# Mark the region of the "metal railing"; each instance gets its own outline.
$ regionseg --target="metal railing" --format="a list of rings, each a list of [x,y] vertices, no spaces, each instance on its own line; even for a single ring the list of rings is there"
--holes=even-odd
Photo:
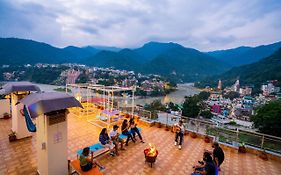
[[[171,126],[178,122],[179,120],[183,121],[186,129],[191,131],[205,135],[216,136],[217,140],[221,142],[230,144],[237,147],[241,144],[244,144],[253,147],[266,150],[280,154],[281,154],[281,138],[274,136],[246,130],[240,129],[233,130],[218,126],[214,123],[206,120],[191,118],[183,116],[178,116],[163,112],[158,112],[158,119],[154,119],[154,121],[159,122],[163,124]]]

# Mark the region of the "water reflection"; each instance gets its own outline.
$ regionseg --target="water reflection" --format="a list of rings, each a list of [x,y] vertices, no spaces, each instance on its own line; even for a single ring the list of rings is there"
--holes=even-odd
[[[162,103],[167,103],[171,102],[176,103],[178,104],[183,103],[185,95],[186,96],[191,96],[200,92],[197,88],[194,87],[192,83],[189,83],[185,84],[178,84],[178,86],[177,90],[165,96],[157,97],[145,97],[147,98],[136,97],[135,101],[135,105],[143,105],[148,104],[155,100],[161,100]],[[54,91],[54,89],[55,89],[63,86],[46,85],[44,84],[38,84],[42,90],[46,92],[49,91]],[[132,104],[132,100],[131,97],[126,97],[128,98],[118,99],[114,99],[117,100],[120,104],[120,106],[129,106]],[[71,93],[75,93],[79,91],[79,89],[77,88],[73,88]],[[81,94],[87,94],[87,91],[85,90],[80,90]],[[101,97],[101,95],[93,94],[91,94],[97,97]]]

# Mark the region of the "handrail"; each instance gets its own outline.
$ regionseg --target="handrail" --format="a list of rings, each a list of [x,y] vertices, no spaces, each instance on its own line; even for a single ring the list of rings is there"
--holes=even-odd
[[[222,142],[235,144],[244,142],[245,143],[250,146],[252,146],[263,149],[268,150],[279,153],[281,153],[281,138],[279,137],[261,133],[246,130],[240,129],[233,130],[228,128],[220,127],[213,123],[212,122],[200,119],[192,118],[184,116],[180,116],[171,114],[164,112],[159,113],[163,116],[161,117],[165,117],[167,118],[162,118],[162,120],[157,120],[167,125],[170,125],[177,122],[181,119],[185,119],[189,122],[185,123],[186,128],[191,131],[217,137]],[[173,121],[173,117],[174,118],[178,119],[175,121]],[[195,123],[190,123],[191,121]]]

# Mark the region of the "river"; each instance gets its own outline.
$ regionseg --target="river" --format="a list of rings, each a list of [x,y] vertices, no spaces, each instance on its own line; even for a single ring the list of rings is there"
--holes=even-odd
[[[188,84],[178,84],[177,90],[165,96],[158,97],[154,97],[140,98],[135,99],[135,104],[143,105],[146,104],[150,103],[154,100],[161,100],[162,103],[167,103],[171,102],[176,103],[178,104],[183,103],[185,95],[186,96],[191,96],[195,94],[199,94],[197,93],[201,92],[190,83],[186,83]],[[129,104],[131,103],[129,102],[128,102]]]
[[[178,84],[177,86],[177,90],[165,96],[157,97],[148,97],[144,98],[138,97],[135,99],[135,105],[143,105],[148,104],[155,100],[161,100],[162,103],[167,103],[171,102],[179,104],[183,102],[185,96],[191,96],[200,92],[197,88],[194,87],[192,83],[188,83],[184,84]],[[41,90],[46,92],[50,91],[54,91],[54,89],[61,87],[63,86],[58,86],[43,84],[37,84],[40,86]],[[131,104],[131,100],[129,97],[128,99],[123,101],[123,102],[128,104],[129,105]],[[128,102],[125,102],[126,101]]]
[[[200,90],[194,87],[193,84],[194,83],[187,83],[183,84],[179,84],[177,85],[177,89],[173,92],[165,96],[157,97],[145,97],[147,98],[137,97],[135,99],[135,105],[143,105],[148,104],[155,100],[161,100],[162,103],[167,103],[171,102],[179,104],[183,102],[185,96],[191,96],[200,92]],[[54,89],[59,88],[64,88],[64,86],[59,86],[44,84],[37,84],[40,88],[42,91],[47,92],[54,91]],[[129,107],[132,102],[131,98],[128,97],[128,99],[125,99],[121,100],[121,103],[126,103]],[[72,89],[73,93],[72,95],[74,95],[74,93],[77,93],[75,89]],[[6,82],[2,82],[0,83],[4,83]]]

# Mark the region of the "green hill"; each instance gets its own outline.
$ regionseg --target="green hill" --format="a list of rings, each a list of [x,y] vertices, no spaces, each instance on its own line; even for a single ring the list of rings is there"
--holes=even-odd
[[[216,86],[219,79],[221,79],[224,85],[228,85],[233,84],[239,77],[241,85],[242,84],[248,84],[257,85],[258,88],[263,82],[264,82],[268,80],[281,80],[281,48],[278,50],[270,56],[263,59],[255,63],[250,64],[238,67],[235,67],[228,71],[218,76],[206,79],[196,85],[200,87],[211,86],[215,87]]]
[[[139,61],[139,56],[131,50],[129,49],[124,49],[118,52],[108,51],[102,51],[91,57],[86,59],[86,60],[85,64],[93,66],[102,67],[113,67],[118,69],[133,70],[138,70],[140,65]]]
[[[208,54],[216,58],[220,61],[223,61],[229,64],[229,65],[236,66],[248,64],[256,62],[263,58],[267,57],[274,53],[276,51],[281,47],[281,42],[277,42],[272,44],[267,45],[263,45],[255,47],[245,47],[245,46],[232,49],[215,51],[211,52],[208,52]]]
[[[13,65],[17,64],[21,65],[29,63],[29,64],[42,63],[78,63],[81,58],[87,56],[94,55],[88,51],[84,49],[71,46],[67,47],[63,49],[54,47],[45,43],[38,42],[31,40],[12,38],[0,38],[0,65],[6,64]]]
[[[209,75],[214,75],[219,74],[227,70],[227,66],[224,64],[219,62],[212,57],[205,54],[194,49],[187,48],[181,47],[175,47],[161,54],[151,61],[144,66],[146,67],[145,71],[160,74],[165,76],[169,76],[173,75],[179,78],[184,81],[192,81],[199,80]]]

